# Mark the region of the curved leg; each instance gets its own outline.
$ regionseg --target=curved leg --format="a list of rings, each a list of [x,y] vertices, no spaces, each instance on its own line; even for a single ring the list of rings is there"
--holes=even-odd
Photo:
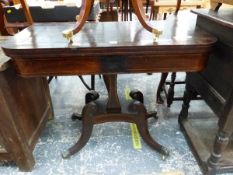
[[[134,105],[134,106],[138,113],[138,117],[136,121],[136,124],[138,128],[140,134],[143,140],[153,149],[157,151],[163,155],[163,156],[167,156],[169,155],[169,151],[164,147],[155,141],[151,136],[148,130],[148,127],[146,114],[146,110],[143,104],[139,102],[135,102]]]
[[[162,98],[160,93],[163,91],[163,87],[167,78],[168,74],[169,73],[162,73],[161,76],[159,84],[157,89],[156,102],[159,104],[163,104],[164,102]]]
[[[87,104],[98,99],[99,98],[99,94],[95,91],[92,91],[88,92],[85,96],[85,104]],[[78,120],[76,119],[81,120],[83,119],[83,118],[81,114],[77,113],[73,113],[71,117],[72,120]]]
[[[143,105],[144,101],[143,93],[138,90],[132,90],[129,95],[130,95],[131,98],[140,102],[141,102]],[[153,117],[156,119],[157,119],[157,112],[155,111],[154,111],[147,113],[146,111],[146,117],[147,119]]]
[[[131,0],[134,10],[136,15],[143,27],[149,31],[149,32],[153,32],[151,31],[153,30],[151,26],[150,26],[146,23],[147,19],[147,18],[144,11],[142,1],[140,0]]]
[[[79,78],[83,84],[89,91],[92,90],[92,87],[89,87],[89,86],[85,81],[82,76],[80,76],[78,75]]]
[[[173,101],[174,97],[174,90],[175,84],[176,74],[174,71],[171,76],[171,80],[170,85],[168,90],[167,99],[167,106],[170,107]]]
[[[81,136],[76,144],[75,144],[70,148],[66,151],[62,153],[62,157],[65,159],[68,158],[80,150],[85,146],[89,139],[92,133],[93,127],[93,122],[92,118],[95,113],[97,110],[96,104],[92,102],[86,105],[83,110],[83,121],[82,119],[83,124],[82,128],[82,132]]]
[[[87,20],[91,10],[93,6],[94,0],[82,0],[82,7],[80,13],[78,17],[77,22],[73,29],[70,30],[70,29],[63,31],[63,36],[69,40],[70,40],[70,43],[72,43],[72,36],[79,32],[80,31]]]
[[[150,32],[152,32],[154,34],[155,38],[158,38],[162,33],[161,31],[157,30],[157,29],[150,26],[146,21],[148,20],[145,14],[143,7],[142,1],[140,0],[131,0],[135,13],[139,21],[144,28]]]

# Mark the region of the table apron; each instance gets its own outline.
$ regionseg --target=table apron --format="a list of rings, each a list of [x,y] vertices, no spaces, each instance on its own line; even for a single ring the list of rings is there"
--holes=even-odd
[[[175,72],[182,71],[187,72],[200,71],[204,69],[208,57],[208,53],[198,53],[192,54],[187,54],[165,55],[146,55],[140,56],[135,55],[123,56],[107,56],[87,57],[89,56],[81,57],[62,57],[42,58],[44,59],[36,58],[22,58],[12,59],[18,73],[22,76],[29,77],[35,76],[70,75],[77,75],[100,74],[127,73],[134,73],[157,72]]]

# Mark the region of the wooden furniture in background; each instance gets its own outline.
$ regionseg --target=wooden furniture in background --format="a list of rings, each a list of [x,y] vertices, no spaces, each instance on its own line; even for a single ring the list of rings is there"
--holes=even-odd
[[[151,10],[150,19],[157,19],[159,13],[160,14],[164,14],[164,19],[166,19],[167,14],[176,13],[180,10],[182,10],[194,8],[198,8],[202,7],[203,1],[201,0],[194,0],[180,1],[179,7],[178,5],[177,7],[177,2],[179,2],[179,1],[173,0],[167,1],[169,0],[155,0],[151,1]]]
[[[194,153],[205,174],[213,174],[233,171],[233,139],[232,135],[233,131],[233,83],[232,79],[233,73],[233,10],[220,10],[218,12],[206,10],[195,10],[194,12],[198,15],[197,26],[200,27],[218,38],[213,54],[211,54],[206,68],[202,72],[196,73],[188,73],[186,80],[186,90],[184,94],[184,98],[182,110],[179,117],[179,122],[191,145]],[[204,116],[196,117],[188,117],[188,111],[190,100],[198,94],[200,94],[205,101],[217,116],[218,117],[208,117]]]
[[[164,15],[163,19],[166,20],[167,14],[168,12],[169,14],[173,13],[177,15],[179,10],[183,10],[187,9],[198,8],[202,7],[203,2],[202,0],[180,1],[182,0],[172,1],[153,1],[155,0],[151,1],[151,12],[150,19],[157,19],[157,15],[162,12]],[[162,73],[161,76],[159,84],[157,89],[156,96],[156,102],[159,104],[163,104],[164,102],[163,98],[161,96],[161,92],[164,91],[166,98],[167,106],[170,107],[173,102],[174,101],[178,101],[184,99],[181,97],[175,97],[174,95],[174,91],[175,85],[179,84],[183,84],[186,82],[182,81],[176,81],[176,72],[172,72],[171,75],[171,79],[170,81],[166,81],[168,75],[168,71],[167,73]],[[169,87],[168,90],[166,90],[166,85],[170,86]],[[200,99],[198,96],[196,99]]]
[[[41,77],[39,78],[29,78],[25,79],[17,75],[11,61],[3,55],[2,51],[0,49],[0,119],[0,161],[7,160],[14,161],[19,167],[21,171],[29,171],[33,168],[35,161],[32,153],[35,145],[38,140],[41,131],[44,127],[47,120],[53,118],[53,112],[48,85],[46,78]],[[2,39],[7,39],[0,37],[0,46],[2,42]]]
[[[218,11],[218,10],[221,6],[223,4],[233,5],[233,0],[210,0],[210,8],[213,10]]]
[[[26,20],[26,22],[22,22],[8,23],[8,20],[7,22],[6,17],[4,11],[4,5],[2,4],[0,4],[0,22],[1,26],[0,27],[2,35],[12,35],[18,32],[18,30],[20,30],[26,27],[27,27],[33,23],[33,20],[27,4],[25,0],[20,0],[23,10]]]
[[[2,5],[0,2],[0,31],[1,35],[8,35],[8,33],[5,27],[4,15]]]
[[[94,0],[83,0],[82,3],[82,9],[76,23],[73,28],[64,30],[62,33],[65,38],[70,42],[68,43],[72,43],[72,39],[75,34],[76,34],[81,30],[85,23],[87,19],[94,2]],[[156,39],[163,33],[159,30],[155,28],[145,21],[147,21],[147,18],[144,11],[143,2],[140,0],[130,0],[131,3],[135,13],[139,21],[143,27],[144,28],[148,31],[154,34],[153,38]]]

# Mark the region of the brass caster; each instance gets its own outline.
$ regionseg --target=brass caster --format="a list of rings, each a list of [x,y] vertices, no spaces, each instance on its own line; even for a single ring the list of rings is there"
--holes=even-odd
[[[69,44],[72,44],[73,42],[73,30],[69,29],[65,30],[62,32],[63,37],[67,39],[69,42]]]
[[[69,151],[67,150],[65,151],[61,154],[61,155],[63,159],[67,159],[71,157],[69,156],[71,156]]]
[[[168,149],[164,147],[163,146],[160,152],[161,154],[161,159],[164,161],[169,157],[170,153]]]

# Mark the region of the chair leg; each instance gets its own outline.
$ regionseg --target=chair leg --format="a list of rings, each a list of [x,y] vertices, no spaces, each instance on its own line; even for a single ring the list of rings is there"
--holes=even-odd
[[[83,84],[89,91],[94,90],[95,90],[95,75],[91,75],[91,87],[86,83],[82,76],[78,76]]]
[[[95,75],[91,75],[91,90],[95,90]]]
[[[164,13],[163,21],[164,19],[165,21],[167,17],[167,13]]]
[[[162,73],[161,76],[159,84],[157,89],[157,93],[156,102],[159,104],[163,104],[164,102],[161,96],[161,92],[163,91],[163,87],[167,78],[168,74],[169,73]]]
[[[174,90],[175,84],[176,74],[174,71],[171,76],[171,79],[170,86],[168,90],[167,99],[167,103],[168,107],[170,107],[173,101],[174,97]]]
[[[52,80],[53,78],[57,79],[57,76],[49,76],[48,81],[47,79],[48,83],[49,84]]]
[[[148,11],[150,0],[146,0],[146,14]]]
[[[218,3],[218,4],[214,10],[215,11],[217,12],[222,5],[222,3]]]
[[[151,10],[149,20],[154,20],[154,14],[155,16],[154,11],[154,7],[155,6],[151,5]]]

